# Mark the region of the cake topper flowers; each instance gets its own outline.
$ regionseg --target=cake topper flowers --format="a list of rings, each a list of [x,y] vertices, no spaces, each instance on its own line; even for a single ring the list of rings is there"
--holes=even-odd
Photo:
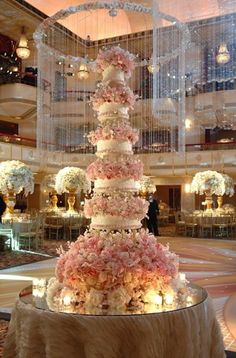
[[[110,49],[102,50],[99,51],[96,62],[96,69],[98,73],[102,73],[108,66],[113,66],[125,72],[126,79],[127,78],[131,77],[131,72],[134,70],[135,66],[135,61],[134,63],[135,56],[127,51],[118,46],[115,46]]]

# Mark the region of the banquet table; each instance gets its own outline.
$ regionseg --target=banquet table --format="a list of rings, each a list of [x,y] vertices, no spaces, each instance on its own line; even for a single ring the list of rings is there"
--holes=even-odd
[[[19,299],[16,303],[12,316],[4,349],[3,358],[90,358],[221,358],[225,357],[221,332],[215,316],[211,301],[207,295],[205,290],[201,289],[203,293],[201,300],[190,307],[164,312],[145,314],[107,315],[84,315],[50,311],[47,307],[37,308],[32,300]]]

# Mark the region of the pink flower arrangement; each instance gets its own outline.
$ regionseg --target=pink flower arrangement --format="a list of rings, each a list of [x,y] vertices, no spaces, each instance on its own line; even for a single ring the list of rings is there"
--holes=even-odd
[[[104,85],[104,84],[99,86],[91,100],[91,101],[93,105],[93,110],[98,111],[100,106],[106,103],[120,104],[124,106],[129,107],[132,109],[138,97],[138,95],[134,95],[133,91],[127,86],[111,87],[108,85]]]
[[[135,61],[134,63],[135,56],[127,51],[123,49],[118,46],[115,46],[110,49],[104,50],[100,50],[97,57],[96,64],[96,68],[98,73],[102,73],[107,67],[111,65],[125,72],[126,78],[129,78],[131,75],[131,71],[133,71],[135,67]]]
[[[98,195],[90,199],[85,201],[84,212],[86,217],[90,218],[91,217],[99,215],[103,215],[120,216],[126,218],[132,218],[140,220],[144,218],[148,210],[149,203],[145,200],[138,197],[119,196],[113,197],[107,197]]]
[[[129,140],[132,144],[134,144],[138,141],[139,137],[138,131],[137,129],[133,129],[130,125],[126,124],[125,124],[121,126],[106,126],[102,128],[102,127],[97,128],[95,131],[91,131],[87,137],[89,142],[93,145],[96,145],[99,140],[109,140],[113,139],[121,141]]]
[[[143,174],[143,164],[140,160],[134,159],[128,158],[130,159],[124,159],[120,161],[112,161],[108,159],[98,159],[94,162],[89,165],[86,172],[88,178],[93,181],[97,179],[105,179],[132,178],[137,181],[140,180]]]
[[[144,229],[134,232],[111,232],[91,230],[78,238],[76,242],[69,244],[69,250],[61,254],[56,266],[56,276],[59,282],[72,289],[80,291],[89,290],[92,288],[99,290],[107,290],[125,286],[127,291],[133,294],[137,288],[143,290],[149,286],[158,290],[166,288],[172,279],[177,277],[178,271],[178,260],[177,256],[169,251],[169,248],[158,243],[153,235]]]

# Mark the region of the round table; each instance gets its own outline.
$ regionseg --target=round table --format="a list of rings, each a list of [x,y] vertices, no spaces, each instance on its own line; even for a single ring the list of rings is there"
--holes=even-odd
[[[177,310],[147,314],[136,314],[105,316],[107,315],[83,315],[49,311],[42,298],[41,308],[36,308],[30,295],[23,291],[13,311],[4,351],[3,358],[115,358],[221,358],[225,357],[222,337],[211,302],[204,289],[199,288],[199,301],[192,306]]]

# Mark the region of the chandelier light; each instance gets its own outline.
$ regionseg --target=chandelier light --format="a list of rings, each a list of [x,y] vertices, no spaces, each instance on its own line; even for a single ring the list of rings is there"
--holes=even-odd
[[[85,63],[81,63],[78,71],[77,75],[80,80],[84,80],[88,79],[89,75],[89,71],[87,65]]]
[[[229,62],[230,58],[230,54],[228,49],[226,43],[222,43],[219,48],[218,53],[216,56],[216,60],[218,64],[223,65]]]
[[[154,73],[154,69],[153,60],[151,59],[147,67],[148,71],[153,74]],[[159,72],[160,68],[160,64],[157,64],[156,67],[156,72]]]
[[[24,27],[23,26],[21,36],[19,42],[19,43],[16,49],[16,53],[19,58],[23,59],[23,60],[28,58],[30,55],[30,49],[28,47],[28,41],[25,35],[24,31]]]

